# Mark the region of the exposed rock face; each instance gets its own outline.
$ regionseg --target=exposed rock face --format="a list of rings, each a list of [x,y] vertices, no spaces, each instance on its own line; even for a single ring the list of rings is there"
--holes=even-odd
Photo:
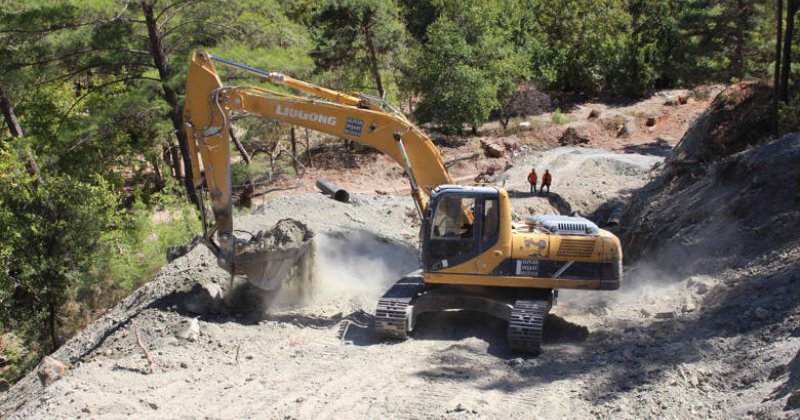
[[[765,83],[738,83],[720,94],[708,109],[687,132],[666,161],[665,166],[649,185],[639,191],[625,215],[623,223],[631,228],[622,237],[626,257],[633,259],[658,253],[661,262],[672,261],[683,270],[692,270],[693,261],[713,259],[719,263],[758,256],[766,245],[764,238],[770,237],[771,247],[799,236],[800,214],[797,210],[797,201],[800,194],[800,135],[794,134],[768,141],[771,131],[769,107],[772,91]],[[720,243],[730,244],[723,249],[719,247]],[[745,247],[740,244],[757,244]],[[692,226],[691,232],[684,226]]]
[[[749,146],[761,143],[770,137],[772,120],[770,110],[773,90],[766,82],[741,82],[730,87],[719,94],[706,111],[686,133],[667,160],[667,166],[673,166],[678,173],[685,162],[696,162],[701,165],[708,162],[714,161],[744,150]]]

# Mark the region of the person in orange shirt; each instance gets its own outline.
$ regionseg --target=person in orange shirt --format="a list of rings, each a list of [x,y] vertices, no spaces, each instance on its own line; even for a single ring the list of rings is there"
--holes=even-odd
[[[544,191],[545,185],[547,188],[547,192],[549,195],[550,190],[550,186],[552,181],[552,177],[547,168],[543,176],[541,188],[540,187],[540,192]]]
[[[527,179],[530,185],[530,192],[533,196],[536,192],[536,186],[538,179],[537,173],[536,172],[534,167],[528,175]]]

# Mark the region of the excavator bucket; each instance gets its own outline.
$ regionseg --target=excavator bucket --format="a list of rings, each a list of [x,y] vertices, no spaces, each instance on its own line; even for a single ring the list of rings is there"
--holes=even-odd
[[[307,281],[309,277],[313,234],[304,224],[292,219],[282,219],[270,230],[258,232],[245,244],[238,250],[234,265],[236,274],[246,276],[248,283],[264,291],[275,291],[288,282],[295,280],[300,281]]]

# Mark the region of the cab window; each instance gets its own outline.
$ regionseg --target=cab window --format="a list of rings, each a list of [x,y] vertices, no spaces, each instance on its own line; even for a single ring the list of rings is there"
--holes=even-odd
[[[431,244],[431,256],[438,259],[451,258],[475,251],[475,240],[473,228],[474,217],[472,212],[475,208],[475,198],[447,197],[439,201],[435,210],[430,236]]]
[[[499,230],[499,205],[497,199],[487,199],[484,203],[484,213],[482,235],[481,239],[483,244],[488,244],[494,242]]]

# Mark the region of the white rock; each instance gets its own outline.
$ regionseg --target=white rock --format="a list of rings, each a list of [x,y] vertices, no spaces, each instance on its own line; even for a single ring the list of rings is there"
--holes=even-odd
[[[177,337],[181,339],[187,340],[191,342],[195,342],[199,338],[200,332],[200,327],[197,318],[192,318],[184,321],[184,327],[177,333]]]
[[[697,308],[695,302],[691,297],[687,296],[684,301],[684,302],[681,307],[681,312],[686,313],[690,312],[694,312]]]

